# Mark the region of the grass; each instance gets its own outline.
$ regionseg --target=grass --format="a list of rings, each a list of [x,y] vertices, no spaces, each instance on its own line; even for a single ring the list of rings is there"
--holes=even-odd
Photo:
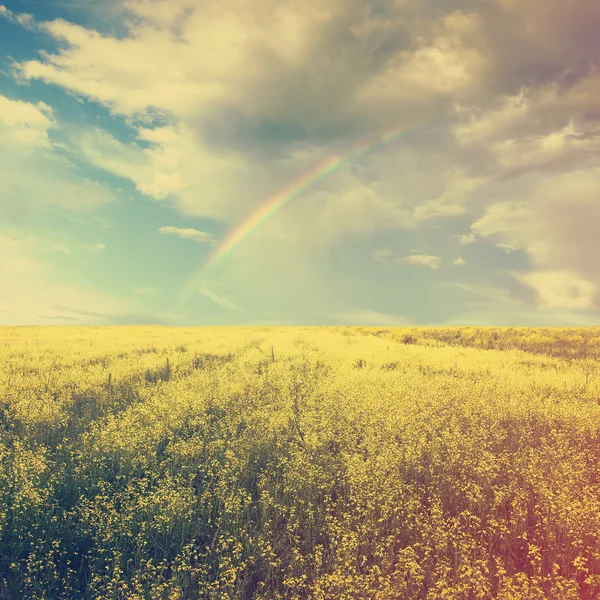
[[[599,599],[600,595],[600,329],[370,328],[0,328],[0,598],[116,598],[151,599],[235,598],[514,599]]]

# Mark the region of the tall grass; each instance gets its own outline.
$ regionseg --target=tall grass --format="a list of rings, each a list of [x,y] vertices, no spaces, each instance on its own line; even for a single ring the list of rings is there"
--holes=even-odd
[[[600,379],[596,375],[600,330],[299,328],[234,328],[173,329],[143,326],[139,328],[0,328],[0,594],[2,598],[178,598],[540,599],[600,598]]]

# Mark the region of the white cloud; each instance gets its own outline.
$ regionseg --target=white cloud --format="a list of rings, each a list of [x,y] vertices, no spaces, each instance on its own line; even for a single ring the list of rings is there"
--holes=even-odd
[[[594,300],[597,290],[597,285],[590,281],[582,278],[571,272],[563,271],[533,271],[528,273],[517,276],[518,280],[532,289],[537,293],[541,305],[548,308],[571,309],[589,309],[594,308]]]
[[[0,135],[5,144],[20,147],[21,151],[39,148],[50,148],[50,142],[48,136],[48,131],[54,124],[52,119],[53,113],[52,109],[42,101],[35,104],[16,100],[12,100],[0,94]]]
[[[451,262],[456,266],[464,265],[466,262],[466,260],[465,259],[461,257],[458,257]]]
[[[386,259],[392,256],[393,252],[387,249],[378,249],[373,252],[373,257],[376,259]]]
[[[501,234],[510,236],[512,232],[519,231],[523,223],[532,218],[531,207],[526,206],[525,203],[517,201],[509,201],[490,205],[483,216],[471,225],[472,233],[482,237],[486,237]],[[471,241],[471,236],[467,236],[467,240]]]
[[[150,147],[143,149],[135,143],[123,144],[107,132],[97,129],[76,132],[72,137],[71,143],[81,157],[93,165],[109,172],[132,180],[140,192],[157,200],[163,200],[169,196],[182,213],[189,215],[199,215],[228,220],[246,212],[254,195],[252,192],[261,171],[259,166],[253,170],[242,156],[232,151],[217,152],[207,148],[184,122],[173,125],[151,129],[139,128],[138,139],[142,142],[150,142]]]
[[[197,4],[196,0],[173,0],[170,2],[158,2],[154,0],[125,0],[122,5],[134,14],[159,27],[170,28],[175,27],[185,16],[186,11],[195,8]]]
[[[5,5],[0,5],[0,17],[3,17],[12,23],[17,24],[31,31],[34,27],[34,20],[32,15],[27,13],[21,13],[17,14],[12,11],[4,6]]]
[[[586,306],[588,302],[600,302],[586,283],[577,284],[581,294],[574,300],[570,291],[563,300],[555,287],[566,280],[565,276],[557,273],[571,273],[574,281],[588,282],[594,286],[600,285],[600,267],[596,257],[597,237],[597,224],[600,220],[600,166],[599,168],[547,175],[543,177],[524,177],[515,182],[509,182],[497,187],[498,198],[509,196],[520,198],[519,200],[499,201],[487,207],[483,216],[471,225],[472,233],[483,238],[488,238],[498,246],[508,251],[521,250],[525,252],[532,266],[534,275],[522,282],[540,291],[540,297],[547,305]]]
[[[459,239],[459,243],[462,245],[466,245],[474,242],[476,238],[475,234],[474,233],[471,233],[467,234],[462,234]]]
[[[155,293],[157,291],[155,287],[147,286],[149,287],[145,287],[135,288],[133,291],[134,294],[146,295],[150,295]]]
[[[180,228],[172,226],[159,227],[158,231],[162,233],[177,235],[179,237],[186,239],[190,239],[199,243],[207,243],[211,244],[214,242],[212,234],[191,228]]]
[[[39,245],[36,241],[31,239],[17,240],[0,233],[0,278],[2,282],[2,294],[0,298],[0,307],[2,322],[6,324],[49,324],[52,320],[76,323],[103,324],[120,315],[139,311],[140,307],[128,300],[119,298],[107,293],[85,289],[63,281],[53,268],[51,264],[38,259],[36,255]]]
[[[199,291],[200,294],[208,298],[220,306],[227,309],[232,310],[237,310],[240,308],[235,303],[221,295],[219,295],[205,288],[200,288]]]
[[[413,256],[395,258],[395,262],[402,264],[408,264],[413,265],[426,266],[435,269],[439,268],[442,259],[438,256],[426,255],[411,255]]]
[[[40,252],[55,253],[60,253],[76,257],[82,264],[88,264],[81,257],[82,252],[89,253],[96,255],[101,254],[106,249],[105,245],[100,243],[91,245],[87,244],[73,244],[70,246],[60,243],[52,243],[45,247],[40,248]]]
[[[566,161],[570,158],[578,158],[579,163],[587,156],[595,159],[600,151],[600,132],[594,132],[591,137],[590,132],[578,131],[572,122],[560,129],[543,135],[522,136],[517,139],[510,139],[492,144],[490,150],[499,166],[505,169],[517,169],[521,170],[541,167],[553,163],[558,166],[570,164]]]
[[[496,202],[487,207],[483,216],[471,224],[472,234],[482,237],[489,237],[495,240],[499,246],[513,250],[522,249],[528,252],[535,265],[549,271],[558,266],[567,270],[590,269],[595,264],[590,251],[594,246],[597,233],[592,225],[600,217],[597,200],[600,195],[600,167],[594,169],[574,171],[521,181],[517,192],[512,184],[497,188],[499,196],[506,195],[517,196],[523,199]],[[600,277],[600,271],[596,268],[596,275]]]
[[[511,243],[497,242],[495,246],[503,250],[508,254],[515,251],[519,250],[519,249],[518,245],[512,244]]]
[[[534,306],[527,300],[517,297],[506,288],[485,281],[477,280],[468,283],[460,282],[442,282],[435,284],[441,289],[449,288],[462,290],[468,294],[467,298],[461,302],[464,312],[459,311],[442,324],[448,326],[464,325],[481,326],[581,326],[593,325],[598,321],[594,310],[590,312],[575,311],[542,305]]]
[[[57,252],[71,255],[73,254],[73,250],[69,247],[62,244],[51,244],[48,248],[49,253],[50,252]]]
[[[485,178],[468,176],[464,170],[455,168],[439,174],[444,184],[444,191],[438,197],[428,199],[414,208],[412,213],[416,220],[420,221],[437,217],[450,216],[464,214],[466,210],[465,206],[472,194],[486,182]]]
[[[514,135],[522,128],[531,113],[531,99],[525,96],[524,89],[516,95],[502,98],[497,107],[485,110],[457,105],[456,110],[460,120],[453,128],[453,132],[456,138],[460,143],[469,144],[485,142],[500,136]]]
[[[0,182],[0,211],[6,214],[5,218],[11,221],[21,223],[26,220],[30,211],[45,206],[59,206],[79,211],[86,210],[111,201],[115,198],[109,189],[80,175],[67,160],[53,151],[53,146],[48,133],[50,129],[56,127],[51,107],[42,102],[35,104],[11,99],[0,95],[0,162],[3,172]]]

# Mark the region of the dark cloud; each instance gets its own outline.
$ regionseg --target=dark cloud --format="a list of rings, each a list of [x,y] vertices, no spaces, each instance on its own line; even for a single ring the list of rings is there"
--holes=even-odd
[[[223,111],[202,122],[197,122],[196,126],[200,136],[206,144],[217,150],[229,149],[233,148],[249,153],[268,154],[281,151],[289,146],[306,141],[307,133],[301,124],[293,121],[262,119],[249,119],[237,112],[228,112]]]
[[[597,66],[600,53],[600,37],[596,34],[600,27],[600,11],[598,3],[593,1],[529,0],[525,2],[509,0],[498,0],[479,3],[473,9],[479,14],[482,26],[481,44],[489,61],[486,85],[489,94],[516,94],[523,86],[535,88],[555,81],[563,93],[593,72]]]
[[[548,246],[548,252],[547,263],[563,268],[575,270],[598,283],[600,288],[600,264],[598,260],[600,245],[598,230],[600,223],[600,185],[589,196],[574,188],[571,197],[563,197],[561,201],[550,202],[544,208],[548,239],[560,240],[558,244]]]

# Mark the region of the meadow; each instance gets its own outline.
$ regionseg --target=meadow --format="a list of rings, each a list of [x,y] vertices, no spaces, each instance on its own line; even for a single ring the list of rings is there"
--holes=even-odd
[[[600,599],[600,328],[320,328],[4,327],[0,331],[0,596],[4,599],[231,599],[518,599]]]

